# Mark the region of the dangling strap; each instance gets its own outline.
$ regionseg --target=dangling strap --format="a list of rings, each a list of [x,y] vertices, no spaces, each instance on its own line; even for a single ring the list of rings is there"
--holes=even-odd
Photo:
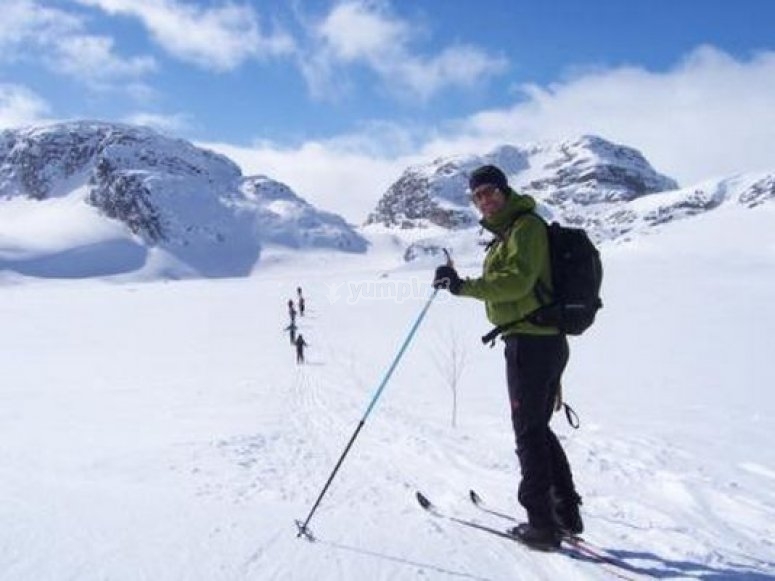
[[[574,429],[578,429],[580,426],[580,421],[578,416],[571,406],[564,402],[560,405],[564,408],[566,418],[570,426]]]
[[[492,329],[486,334],[481,337],[482,343],[486,345],[489,343],[490,348],[494,348],[497,337],[503,332],[503,327],[497,326]]]
[[[503,332],[516,325],[526,320],[527,316],[520,319],[503,325],[497,326],[493,328],[487,333],[481,337],[482,343],[486,345],[489,343],[490,348],[494,347],[496,340]]]
[[[574,410],[569,405],[563,401],[562,385],[560,382],[555,399],[554,411],[564,410],[566,418],[570,426],[575,429],[578,429],[580,425],[580,421],[578,416]]]

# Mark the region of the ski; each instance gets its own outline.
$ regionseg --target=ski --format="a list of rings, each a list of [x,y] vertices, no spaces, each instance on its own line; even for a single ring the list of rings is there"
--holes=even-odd
[[[616,577],[628,581],[632,581],[636,578],[624,574],[621,569],[627,570],[626,565],[614,562],[607,556],[586,550],[569,537],[564,537],[565,544],[559,548],[551,551],[545,551],[564,555],[572,559],[596,564],[604,568],[607,572]],[[416,498],[421,507],[429,514],[444,520],[509,540],[536,552],[542,552],[525,544],[518,538],[508,532],[482,523],[475,520],[462,518],[443,512],[435,505],[422,492],[416,491]],[[516,522],[515,518],[504,513],[500,513],[496,516]]]
[[[472,528],[511,540],[520,543],[519,539],[505,531],[491,527],[473,520],[459,518],[449,514],[441,512],[423,493],[416,491],[416,498],[421,507],[427,512],[435,517],[450,521],[467,527]]]
[[[416,491],[416,498],[421,507],[428,513],[437,518],[449,521],[459,525],[474,529],[509,540],[527,548],[539,552],[550,552],[562,554],[574,559],[587,561],[595,559],[585,555],[579,551],[575,551],[573,548],[563,547],[553,550],[542,551],[531,547],[525,544],[517,537],[505,531],[479,522],[475,520],[462,518],[457,517],[442,511],[435,505],[422,492]]]
[[[517,518],[507,513],[496,510],[485,504],[483,500],[477,492],[472,489],[469,492],[469,498],[475,506],[484,512],[512,522],[518,522]]]
[[[598,563],[603,564],[623,570],[632,573],[631,567],[608,553],[604,549],[592,545],[582,537],[577,535],[565,534],[562,538],[562,542],[573,547],[582,553],[595,559]],[[519,522],[517,518],[510,514],[487,505],[479,494],[472,488],[469,492],[469,498],[473,505],[485,513],[515,523]],[[630,579],[632,578],[613,571],[608,571],[624,579]]]

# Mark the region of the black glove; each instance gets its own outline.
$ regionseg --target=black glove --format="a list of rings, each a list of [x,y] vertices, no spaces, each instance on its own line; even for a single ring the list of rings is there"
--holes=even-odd
[[[433,287],[436,289],[446,289],[454,295],[459,295],[463,282],[456,271],[452,266],[442,265],[437,268],[435,274],[433,282]]]

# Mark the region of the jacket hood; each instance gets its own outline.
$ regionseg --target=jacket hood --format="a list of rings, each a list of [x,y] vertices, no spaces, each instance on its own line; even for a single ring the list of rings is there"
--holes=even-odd
[[[536,206],[535,199],[528,195],[522,195],[509,188],[504,208],[491,217],[480,220],[480,225],[494,234],[499,235],[509,228],[516,218],[520,215],[534,210]]]

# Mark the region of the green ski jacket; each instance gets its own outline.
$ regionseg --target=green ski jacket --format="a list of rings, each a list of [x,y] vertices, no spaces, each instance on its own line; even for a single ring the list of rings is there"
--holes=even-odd
[[[532,213],[536,205],[532,197],[509,190],[505,207],[489,220],[483,219],[480,224],[495,235],[496,240],[485,257],[482,277],[465,279],[459,294],[484,301],[488,320],[495,326],[505,326],[521,319],[541,305],[536,295],[535,287],[539,279],[548,290],[552,289],[547,229],[541,218]],[[514,334],[551,335],[560,333],[557,328],[537,326],[525,321],[504,329],[503,336]]]

